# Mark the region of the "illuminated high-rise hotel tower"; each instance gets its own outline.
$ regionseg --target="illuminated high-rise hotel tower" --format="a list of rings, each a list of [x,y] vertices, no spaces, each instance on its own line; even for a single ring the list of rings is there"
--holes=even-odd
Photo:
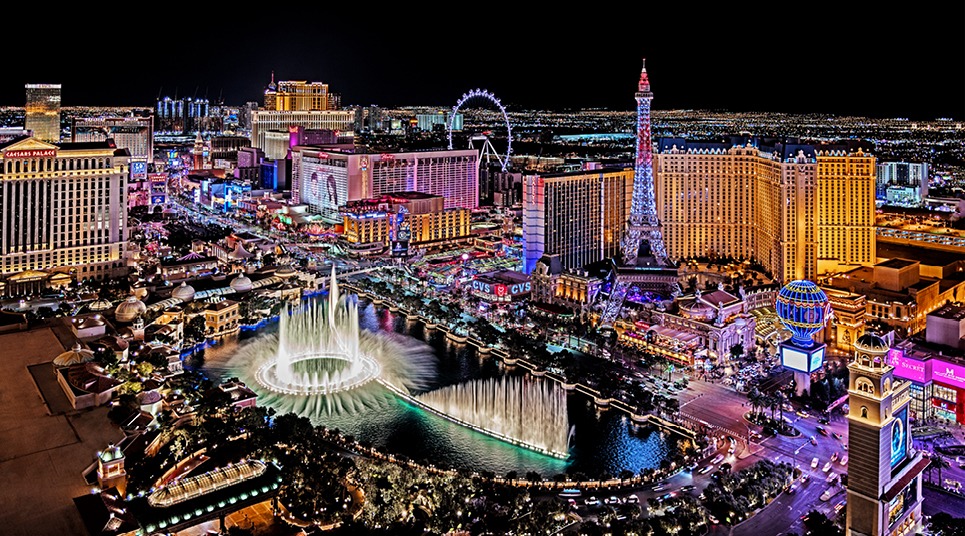
[[[33,136],[40,140],[53,143],[59,143],[60,136],[61,84],[26,84],[25,129],[33,132]]]
[[[625,297],[632,286],[636,286],[640,291],[666,297],[677,283],[677,274],[668,260],[656,208],[652,163],[653,155],[650,125],[650,104],[653,98],[644,61],[635,95],[637,103],[637,141],[634,176],[630,213],[621,242],[622,265],[617,265],[617,274],[601,314],[601,326],[611,327],[621,311]],[[646,251],[640,252],[644,243],[648,246]]]

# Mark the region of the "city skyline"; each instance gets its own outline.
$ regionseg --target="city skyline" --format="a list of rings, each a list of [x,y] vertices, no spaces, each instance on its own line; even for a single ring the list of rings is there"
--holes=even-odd
[[[903,12],[900,19],[851,5],[811,3],[799,18],[753,6],[742,8],[704,8],[682,15],[658,8],[631,12],[599,9],[581,12],[580,19],[561,13],[507,11],[502,24],[493,24],[500,7],[492,6],[493,16],[473,22],[450,14],[379,11],[378,20],[393,21],[396,25],[357,25],[358,13],[326,12],[324,20],[311,17],[285,22],[283,33],[232,30],[215,39],[193,27],[167,27],[143,46],[106,46],[113,63],[124,66],[102,80],[84,63],[90,47],[65,47],[57,39],[31,44],[42,61],[17,63],[0,89],[0,105],[21,106],[25,83],[62,83],[64,106],[152,106],[157,97],[189,96],[236,105],[261,100],[270,79],[320,81],[342,96],[342,106],[375,104],[385,107],[418,105],[451,106],[469,89],[485,88],[497,96],[511,109],[603,108],[633,110],[632,92],[644,56],[655,88],[654,110],[703,109],[892,117],[965,119],[965,47],[961,46],[962,5],[953,12]],[[48,23],[52,32],[102,20],[104,16],[86,10],[76,18],[65,17]]]

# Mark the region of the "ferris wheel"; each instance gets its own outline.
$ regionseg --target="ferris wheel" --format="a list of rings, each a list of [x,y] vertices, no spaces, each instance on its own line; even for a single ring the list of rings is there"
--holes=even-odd
[[[467,101],[480,98],[488,100],[498,108],[502,114],[505,123],[507,135],[507,147],[505,156],[495,155],[501,166],[502,171],[505,172],[509,169],[509,159],[512,152],[512,136],[511,127],[505,107],[501,104],[500,100],[487,90],[477,88],[469,91],[463,95],[452,109],[447,127],[448,141],[448,148],[453,150],[453,143],[452,134],[455,117],[458,111]],[[492,149],[491,144],[486,140],[487,145]]]

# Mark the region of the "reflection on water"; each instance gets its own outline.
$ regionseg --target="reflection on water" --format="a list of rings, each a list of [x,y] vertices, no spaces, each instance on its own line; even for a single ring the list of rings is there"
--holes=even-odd
[[[270,406],[281,412],[291,411],[311,416],[314,423],[334,428],[385,449],[417,460],[474,470],[489,470],[501,475],[509,471],[535,471],[546,477],[565,472],[617,475],[623,469],[636,472],[641,469],[657,467],[672,446],[672,438],[651,428],[639,428],[618,410],[600,410],[585,396],[573,393],[565,395],[568,418],[574,432],[570,439],[570,459],[561,460],[520,448],[471,430],[424,411],[389,393],[376,384],[366,387],[365,395],[323,401],[286,398],[260,391],[256,382],[247,382],[259,395],[259,404]],[[431,389],[454,385],[472,379],[495,378],[521,372],[505,370],[494,358],[479,356],[471,345],[455,343],[438,330],[428,330],[421,324],[362,300],[359,305],[360,326],[365,330],[386,332],[399,343],[403,353],[430,349],[437,357],[437,373]],[[270,323],[258,332],[244,332],[205,350],[205,370],[215,379],[228,376],[251,377],[238,355],[243,355],[248,345],[263,343],[264,336],[277,332],[277,323]],[[306,404],[325,404],[326,408],[310,407]]]

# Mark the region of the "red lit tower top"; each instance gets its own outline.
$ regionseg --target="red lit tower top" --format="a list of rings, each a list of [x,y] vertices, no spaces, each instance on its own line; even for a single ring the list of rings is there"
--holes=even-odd
[[[651,91],[647,72],[644,58],[641,72],[638,84],[638,92],[636,95],[637,98],[653,98]]]

